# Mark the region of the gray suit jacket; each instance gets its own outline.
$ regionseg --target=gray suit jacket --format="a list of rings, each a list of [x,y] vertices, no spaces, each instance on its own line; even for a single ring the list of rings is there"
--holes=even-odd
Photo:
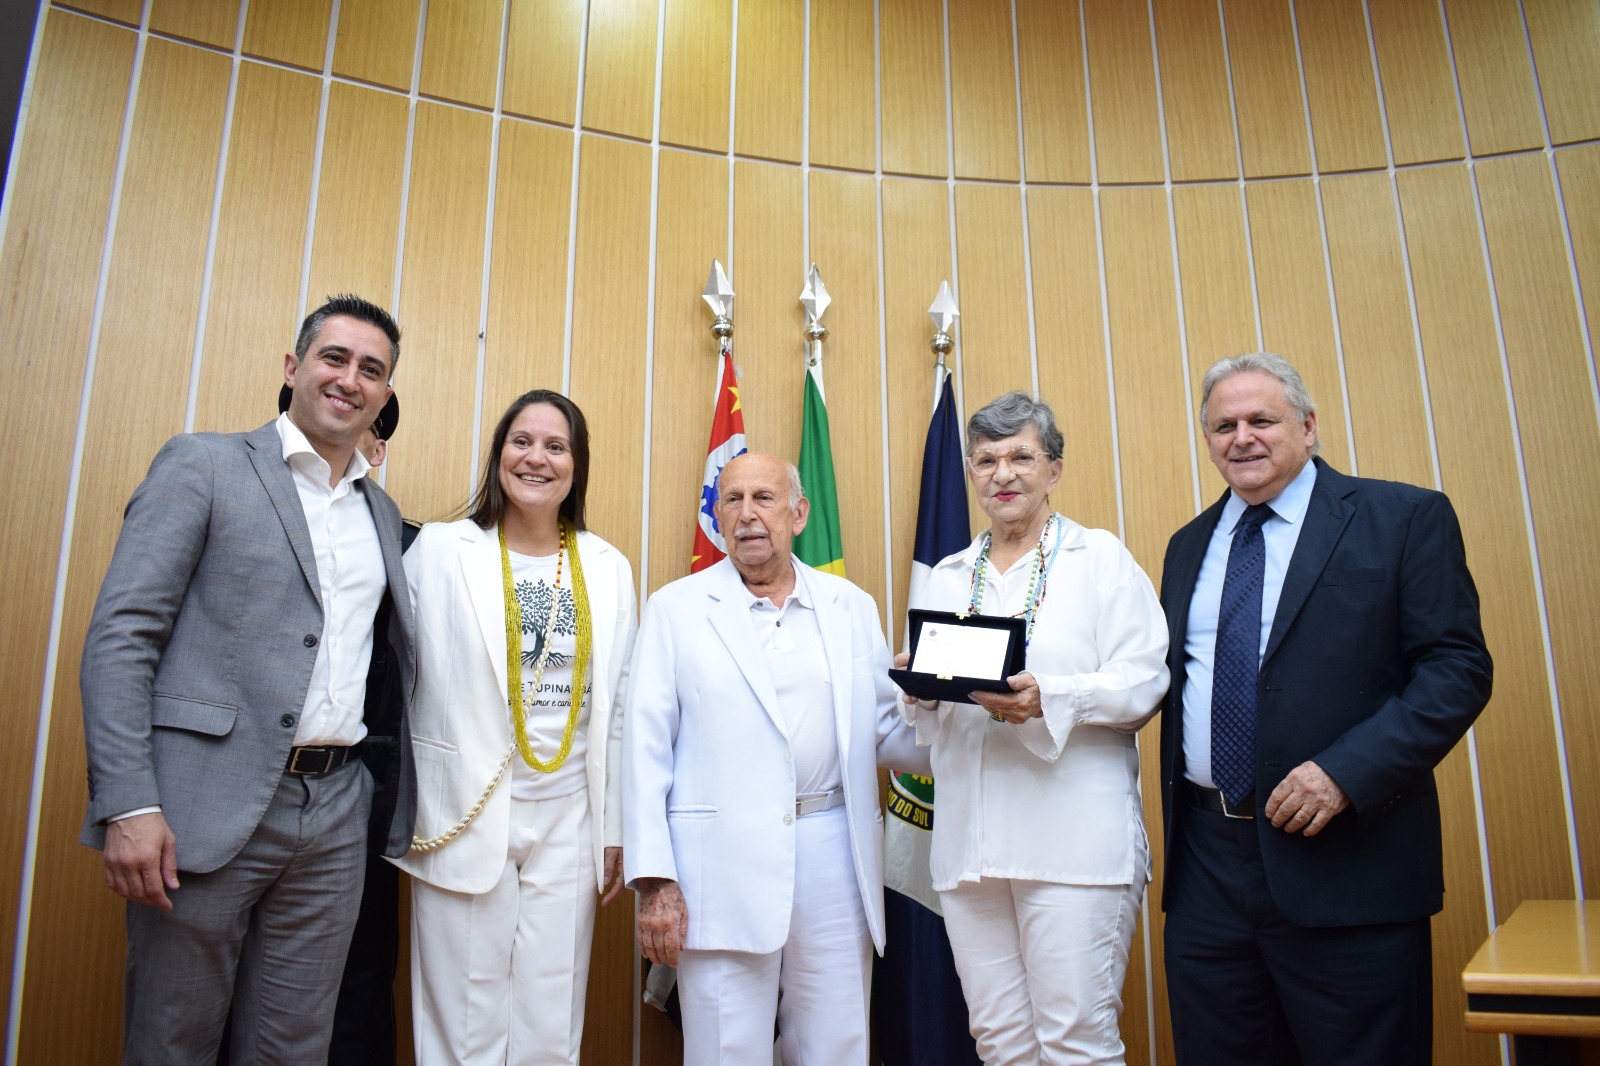
[[[177,840],[178,867],[195,873],[216,870],[238,853],[258,825],[280,780],[307,694],[324,624],[313,547],[299,498],[274,423],[245,434],[188,434],[168,440],[129,502],[119,540],[90,622],[80,672],[89,781],[89,807],[80,841],[101,848],[108,816],[159,803]],[[401,560],[400,515],[393,501],[370,479],[360,479],[380,540],[393,608],[388,633],[375,633],[374,640],[389,640],[408,703],[415,676],[415,624]],[[387,854],[403,854],[409,844],[415,807],[415,778],[407,727],[402,725],[396,809],[390,824],[376,828]]]

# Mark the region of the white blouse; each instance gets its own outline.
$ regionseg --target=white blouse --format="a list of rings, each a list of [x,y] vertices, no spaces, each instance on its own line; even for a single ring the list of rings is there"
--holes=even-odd
[[[1134,733],[1155,714],[1168,685],[1166,620],[1149,579],[1114,535],[1057,517],[1044,548],[1049,567],[1026,661],[1040,688],[1043,716],[1018,725],[995,723],[981,707],[967,703],[902,705],[921,745],[930,745],[937,792],[931,856],[932,885],[939,890],[987,877],[1092,885],[1125,885],[1150,878]],[[937,563],[913,607],[960,612],[969,608],[973,570],[985,538],[981,535],[968,548]],[[986,565],[981,614],[1018,614],[1025,608],[1035,555],[1029,551],[1003,574]]]

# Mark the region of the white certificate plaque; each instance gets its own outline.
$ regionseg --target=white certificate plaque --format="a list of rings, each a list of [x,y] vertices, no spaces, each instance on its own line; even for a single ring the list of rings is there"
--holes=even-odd
[[[922,699],[969,703],[973,691],[1009,692],[1006,678],[1025,671],[1025,623],[1022,618],[970,615],[914,609],[908,612],[911,658],[908,669],[890,671],[890,677],[903,691]]]

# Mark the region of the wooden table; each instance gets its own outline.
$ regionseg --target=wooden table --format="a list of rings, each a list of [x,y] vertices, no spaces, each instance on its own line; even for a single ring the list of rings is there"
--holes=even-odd
[[[1494,931],[1463,970],[1462,983],[1468,999],[1464,1025],[1468,1031],[1512,1034],[1518,1066],[1541,1066],[1579,1062],[1579,1039],[1600,1039],[1600,901],[1554,901],[1532,900],[1523,902],[1505,923]]]

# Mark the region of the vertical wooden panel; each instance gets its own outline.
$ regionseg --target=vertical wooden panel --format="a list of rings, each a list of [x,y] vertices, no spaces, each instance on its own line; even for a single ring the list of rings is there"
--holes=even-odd
[[[660,159],[652,400],[650,552],[649,583],[650,591],[688,573],[718,373],[717,343],[710,331],[712,316],[701,295],[713,259],[726,261],[728,245],[727,164],[722,159],[663,149]],[[736,284],[734,344],[736,363],[745,357],[743,303]]]
[[[418,33],[419,0],[341,0],[334,59],[334,71],[339,75],[403,90],[411,86]]]
[[[1112,418],[1101,304],[1101,290],[1094,196],[1089,190],[1033,188],[1027,191],[1040,397],[1052,406],[1064,438],[1065,471],[1056,489],[1056,509],[1088,527],[1118,529],[1115,471],[1110,448]]]
[[[494,425],[513,399],[534,387],[561,390],[566,301],[572,138],[571,132],[530,123],[501,121],[488,316],[486,327],[484,380],[478,458],[481,463]],[[625,486],[616,481],[599,482],[591,475],[591,496],[622,491]],[[607,353],[582,351],[573,348],[573,367],[604,359]],[[602,452],[615,452],[590,425],[597,463]],[[607,528],[602,535],[609,539],[623,530]],[[642,347],[635,354],[642,374]],[[594,413],[584,406],[585,416],[593,421]],[[636,499],[637,484],[627,488]]]
[[[292,349],[301,314],[298,302],[320,95],[319,78],[246,61],[239,70],[211,283],[209,314],[205,323],[195,429],[231,431],[255,427],[276,415],[275,397],[283,377],[282,354]]]
[[[1017,181],[1019,177],[1017,131],[1017,100],[1010,6],[986,0],[949,0],[951,42],[959,42],[951,51],[952,109],[956,177]]]
[[[51,612],[78,411],[125,102],[135,47],[134,35],[119,27],[52,10],[44,19],[28,119],[13,159],[8,222],[0,265],[0,345],[7,352],[12,381],[0,405],[0,448],[20,461],[3,517],[8,564],[0,570],[0,676],[9,694],[4,721],[12,740],[3,757],[3,801],[13,814],[0,825],[0,875],[9,887],[0,897],[0,958],[13,958],[28,810]],[[52,837],[40,836],[34,907],[52,894],[101,921],[116,912],[98,874],[98,856],[74,843],[85,800],[80,740],[76,765],[71,742],[53,751],[46,782],[71,782],[57,803],[67,808]],[[91,955],[101,964],[102,989],[111,986],[118,944],[114,934]],[[53,709],[51,733],[73,734],[76,683],[69,684],[59,726]],[[100,1058],[110,1053],[105,1026],[85,1024],[68,1028],[88,1032]],[[71,1044],[76,1033],[27,1032],[48,1050]],[[30,934],[33,951],[48,954],[56,950],[49,932]],[[42,879],[46,871],[69,868],[71,875],[58,883]],[[11,970],[0,973],[0,992],[10,998]],[[48,1014],[51,988],[37,989]]]
[[[45,1062],[112,1061],[121,1043],[122,904],[103,884],[98,853],[75,844],[84,809],[82,721],[77,676],[88,619],[116,539],[125,504],[163,440],[183,429],[188,377],[230,68],[226,56],[153,38],[147,45],[121,198],[84,444],[86,460],[82,469],[65,599],[40,829],[40,844],[32,912],[20,1061]],[[272,397],[261,396],[245,421],[252,426],[265,419]]]
[[[1589,312],[1588,331],[1592,350],[1600,351],[1600,263],[1600,147],[1589,145],[1555,152],[1563,202],[1565,206],[1584,303]]]
[[[1161,182],[1165,176],[1161,140],[1162,136],[1149,14],[1145,6],[1114,0],[1083,0],[1099,182]]]
[[[648,148],[596,138],[585,139],[581,163],[577,263],[574,281],[574,326],[571,395],[587,415],[593,444],[588,525],[632,560],[640,558],[642,511],[639,489],[643,448],[644,380],[650,220],[650,161]],[[626,894],[597,915],[582,1053],[591,1062],[627,1062],[631,1059],[633,1013],[644,1009],[631,990],[634,954],[632,895]]]
[[[1350,436],[1363,475],[1427,486],[1433,483],[1432,458],[1422,397],[1393,193],[1386,174],[1324,179],[1321,188],[1352,421]]]
[[[1545,141],[1518,0],[1444,0],[1449,22],[1449,32],[1473,153],[1485,155],[1541,146]]]
[[[1026,175],[1030,182],[1087,182],[1091,181],[1088,118],[1083,62],[1083,41],[1077,5],[1050,0],[1015,0],[1021,88]]]
[[[887,578],[884,563],[883,389],[878,331],[876,183],[872,177],[814,171],[810,178],[811,252],[834,299],[823,321],[830,331],[824,343],[824,369],[845,562],[848,578],[873,595],[885,620]],[[890,492],[912,497],[916,488],[906,483],[888,486]]]
[[[1295,5],[1319,172],[1385,167],[1387,157],[1362,0],[1316,0]]]
[[[431,431],[427,436],[399,434],[389,452],[385,484],[407,515],[419,519],[438,519],[462,505],[473,487],[472,433],[477,362],[491,123],[489,116],[424,101],[417,105],[398,313],[406,336],[394,385],[411,400],[410,408]]]
[[[1169,535],[1192,516],[1192,483],[1186,450],[1172,447],[1174,436],[1150,428],[1185,425],[1188,419],[1173,275],[1173,257],[1166,200],[1161,190],[1106,190],[1101,197],[1107,297],[1113,359],[1125,522],[1124,540],[1153,582],[1159,583],[1161,561]],[[1131,1058],[1150,1057],[1144,1030],[1131,1024],[1132,1018],[1144,1018],[1152,1006],[1145,998],[1142,959],[1137,939],[1126,985],[1123,1035]],[[1153,729],[1140,734],[1141,778],[1144,804],[1152,819],[1160,817],[1159,734]],[[1159,951],[1152,951],[1158,1040],[1165,1042],[1167,1032],[1164,963]],[[1146,904],[1139,935],[1159,945],[1162,926],[1159,907]],[[1149,833],[1157,885],[1165,862],[1160,832]]]
[[[938,293],[941,280],[951,278],[948,202],[944,186],[910,180],[885,180],[881,185],[882,244],[889,393],[889,456],[892,485],[919,484],[924,445],[932,407],[935,358],[928,345],[934,331],[926,310]],[[899,648],[907,599],[917,503],[896,493],[891,501],[891,542],[894,617],[888,619],[891,646]],[[976,409],[957,384],[956,396],[963,425],[967,414]],[[953,352],[947,362],[954,369]]]
[[[574,120],[584,10],[578,5],[535,3],[511,3],[507,32],[505,81],[502,98],[502,110],[507,113],[538,118],[570,126]]]
[[[155,32],[172,35],[229,50],[233,48],[237,27],[238,5],[207,0],[152,0],[150,16],[150,29]]]
[[[1311,162],[1292,23],[1287,0],[1223,0],[1244,170],[1248,177],[1310,174]]]
[[[353,291],[386,308],[393,307],[393,283],[405,162],[405,145],[409,111],[407,100],[396,95],[336,82],[330,89],[307,300],[315,308],[327,294]]]
[[[944,36],[941,0],[879,0],[879,23],[882,166],[885,172],[945,177],[947,173]]]
[[[1384,103],[1394,160],[1398,164],[1458,158],[1464,153],[1454,79],[1438,0],[1392,0],[1367,6],[1383,85]]]
[[[1308,181],[1256,183],[1248,187],[1247,198],[1264,348],[1285,356],[1298,368],[1318,406],[1318,428],[1325,458],[1348,473],[1352,468],[1352,455],[1344,416],[1343,399],[1314,186]]]
[[[1537,65],[1540,91],[1552,141],[1557,144],[1600,137],[1600,7],[1585,0],[1539,0],[1522,6]]]
[[[1578,824],[1579,850],[1585,884],[1600,883],[1600,731],[1594,727],[1594,708],[1600,705],[1600,665],[1592,651],[1600,642],[1600,620],[1593,607],[1600,599],[1600,569],[1593,564],[1593,545],[1600,542],[1600,438],[1592,379],[1566,260],[1549,166],[1541,155],[1482,162],[1476,168],[1514,393],[1519,399],[1518,427],[1526,466],[1552,648],[1564,718],[1566,754]],[[1520,900],[1496,897],[1503,915]],[[1527,807],[1528,816],[1549,817],[1550,808]],[[1519,809],[1523,797],[1509,796],[1507,805]]]
[[[957,251],[962,315],[961,384],[971,412],[1010,390],[1032,393],[1032,383],[1026,280],[1022,252],[1021,200],[1017,190],[1005,186],[957,185],[956,196]],[[974,501],[968,501],[974,528],[987,526],[987,520]]]
[[[870,171],[876,166],[876,80],[873,6],[853,0],[811,0],[810,163]]]
[[[1219,359],[1260,349],[1242,202],[1237,188],[1221,186],[1198,186],[1173,189],[1173,204],[1182,289],[1190,380],[1189,423],[1195,436],[1195,460],[1201,482],[1200,507],[1208,506],[1228,487],[1208,458],[1206,441],[1197,415],[1204,372]]]
[[[797,299],[804,282],[801,182],[797,169],[742,161],[735,164],[733,281],[736,292],[736,346],[747,439],[752,450],[773,452],[791,461],[798,460],[804,368],[804,312]]]
[[[584,114],[584,127],[647,140],[652,134],[659,3],[664,0],[592,0],[590,7]]]
[[[1230,98],[1222,30],[1217,4],[1209,0],[1154,0],[1153,13],[1160,60],[1162,97],[1171,170],[1174,181],[1238,177],[1238,160],[1232,105]]]
[[[732,0],[707,0],[701,3],[668,3],[665,15],[661,96],[661,142],[685,145],[721,152],[729,149],[728,125],[732,51]]]
[[[430,0],[427,8],[419,89],[422,94],[488,109],[493,109],[496,94],[502,26],[502,0]]]
[[[1533,570],[1520,501],[1518,464],[1469,172],[1460,166],[1402,170],[1398,179],[1443,486],[1460,516],[1469,562],[1480,594],[1485,635],[1495,661],[1495,695],[1474,728],[1488,852],[1500,919],[1521,899],[1569,895],[1571,883],[1557,769]],[[1464,744],[1439,767],[1447,894],[1445,911],[1434,919],[1436,1056],[1441,1062],[1500,1063],[1499,1041],[1490,1036],[1463,1033],[1459,1022],[1465,1005],[1458,974],[1487,931],[1471,776]]]
[[[740,154],[793,162],[801,158],[805,31],[805,7],[790,0],[742,0],[739,7],[735,137],[735,148]]]
[[[242,47],[245,54],[262,57],[312,70],[322,70],[327,48],[331,0],[273,0],[273,3],[257,3],[249,6]]]

